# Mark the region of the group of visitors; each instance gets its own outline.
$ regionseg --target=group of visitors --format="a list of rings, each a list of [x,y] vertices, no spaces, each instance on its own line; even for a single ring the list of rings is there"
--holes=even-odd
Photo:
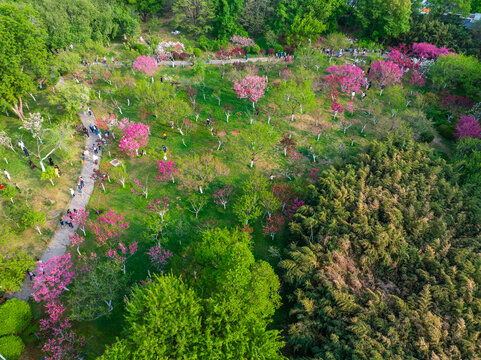
[[[73,218],[73,214],[77,212],[77,208],[76,210],[74,207],[73,212],[69,209],[67,211],[65,215],[61,218],[60,223],[61,226],[67,225],[68,226],[71,228],[73,228],[73,224],[72,222]]]
[[[291,60],[291,58],[289,54],[285,52],[283,52],[277,51],[275,55],[276,55],[276,58],[281,59],[282,59],[287,62],[290,62]]]

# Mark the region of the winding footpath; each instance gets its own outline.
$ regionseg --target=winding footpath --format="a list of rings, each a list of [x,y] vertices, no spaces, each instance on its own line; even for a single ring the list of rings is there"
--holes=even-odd
[[[85,160],[80,174],[83,178],[85,183],[82,194],[77,191],[77,182],[71,186],[75,190],[75,197],[71,199],[68,208],[72,210],[81,208],[85,209],[89,201],[91,195],[94,189],[94,181],[92,178],[93,171],[100,167],[92,161],[92,152],[89,150],[89,155]],[[45,263],[54,257],[62,255],[66,252],[67,247],[70,243],[69,235],[74,233],[77,229],[76,225],[72,228],[66,225],[58,228],[41,257],[42,262]],[[7,297],[28,301],[29,297],[34,294],[30,288],[32,283],[27,276],[24,280],[21,290],[7,295]],[[89,130],[89,126],[95,124],[95,117],[82,112],[79,116],[84,126]],[[86,145],[90,148],[94,145],[99,137],[90,133],[90,136],[86,138]],[[101,155],[99,151],[99,164]]]

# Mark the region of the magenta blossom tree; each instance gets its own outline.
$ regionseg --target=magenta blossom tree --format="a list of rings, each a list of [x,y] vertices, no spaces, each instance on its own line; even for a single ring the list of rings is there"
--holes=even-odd
[[[432,44],[426,43],[414,43],[412,46],[412,52],[413,54],[422,58],[431,59],[436,59],[440,56],[448,55],[450,54],[454,54],[448,48],[444,47],[439,48]]]
[[[419,72],[412,70],[411,70],[407,73],[408,75],[408,81],[413,85],[421,87],[425,85],[426,82],[423,76]]]
[[[342,113],[344,111],[344,107],[341,106],[337,101],[333,101],[331,105],[331,110],[334,111],[334,119],[336,118],[338,113]]]
[[[85,228],[88,215],[89,217],[89,212],[84,209],[80,208],[75,212],[71,214],[71,216],[72,222],[74,226],[78,226],[82,231],[85,237],[86,234],[85,229]]]
[[[168,250],[158,244],[158,245],[151,247],[147,253],[149,256],[151,263],[157,271],[162,272],[164,268],[167,264],[167,260],[173,256],[173,254]]]
[[[481,128],[479,122],[472,116],[462,116],[458,121],[456,125],[455,137],[458,139],[462,137],[481,138]]]
[[[235,45],[236,46],[243,48],[244,47],[248,47],[255,46],[255,44],[254,40],[250,38],[246,38],[238,35],[235,35],[230,38],[231,43]]]
[[[226,205],[230,199],[230,198],[232,194],[233,187],[230,185],[226,185],[226,186],[217,190],[212,194],[213,200],[214,202],[217,206],[222,205],[224,209],[226,209]]]
[[[141,147],[145,147],[148,143],[150,132],[150,127],[140,122],[138,123],[128,121],[122,123],[122,129],[124,130],[124,134],[121,140],[119,145],[120,149],[128,154],[132,158],[138,155],[138,151]]]
[[[284,217],[280,216],[271,216],[266,219],[266,222],[263,227],[263,234],[266,236],[271,236],[271,239],[274,240],[275,235],[281,228],[284,222]]]
[[[369,74],[370,79],[376,83],[381,89],[380,92],[381,96],[384,88],[384,87],[396,84],[401,82],[401,78],[404,72],[392,61],[377,60],[373,62],[371,66],[371,70]]]
[[[253,108],[255,108],[255,105],[259,99],[263,97],[267,83],[267,78],[255,75],[249,75],[244,78],[234,81],[234,90],[237,94],[237,98],[248,98],[252,103]]]
[[[120,242],[119,241],[117,248],[109,248],[106,255],[110,258],[121,263],[122,263],[122,269],[124,274],[126,274],[126,262],[130,257],[134,255],[137,250],[138,244],[139,243],[135,242],[131,243],[127,246]]]
[[[86,339],[83,337],[76,334],[69,320],[64,315],[65,310],[62,304],[58,304],[52,301],[46,305],[46,311],[47,319],[40,319],[40,332],[45,342],[41,350],[46,354],[48,360],[67,360],[82,359],[82,349],[86,344]]]
[[[76,233],[70,234],[68,235],[70,242],[72,246],[76,246],[77,251],[80,256],[81,254],[79,248],[82,243],[83,243],[85,239],[75,232]]]
[[[97,245],[99,247],[106,245],[110,248],[114,248],[120,241],[120,237],[122,233],[130,227],[130,223],[125,221],[125,217],[121,214],[117,214],[114,210],[110,210],[103,216],[99,216],[96,223],[90,226],[96,237]]]
[[[361,87],[366,85],[365,74],[363,70],[355,65],[350,65],[346,64],[339,66],[336,65],[329,67],[326,71],[330,74],[326,76],[325,81],[336,84],[340,87],[340,91],[344,93],[348,93],[349,95],[353,92],[360,91]]]
[[[148,76],[153,76],[158,68],[158,65],[155,59],[147,56],[138,56],[134,63],[132,67],[135,70],[137,70],[144,73]]]
[[[171,180],[174,184],[175,183],[174,176],[178,171],[176,167],[176,163],[175,163],[171,161],[165,161],[159,160],[157,163],[157,175],[156,180],[161,181],[167,182]]]
[[[34,292],[34,299],[38,302],[45,300],[46,301],[54,301],[65,291],[69,290],[67,287],[75,277],[75,273],[73,270],[73,264],[71,260],[71,255],[68,253],[64,255],[54,257],[45,263],[37,266],[36,275],[34,279],[32,288]]]

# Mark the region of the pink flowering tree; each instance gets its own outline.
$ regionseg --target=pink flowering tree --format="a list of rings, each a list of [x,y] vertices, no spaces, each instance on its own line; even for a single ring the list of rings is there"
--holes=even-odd
[[[266,218],[266,222],[263,226],[263,234],[266,236],[271,236],[271,239],[274,240],[275,235],[281,228],[284,222],[284,217],[282,216],[273,216]]]
[[[439,48],[432,44],[426,43],[414,43],[412,46],[412,52],[413,54],[422,58],[431,59],[435,60],[440,56],[448,55],[453,53],[448,48],[444,47]]]
[[[416,68],[419,66],[414,63],[412,59],[407,53],[407,48],[405,47],[399,47],[401,48],[392,49],[387,55],[387,59],[392,61],[402,69],[404,68],[407,69],[411,69]]]
[[[222,205],[224,209],[226,209],[226,205],[229,201],[231,197],[233,188],[231,185],[227,185],[215,191],[212,195],[214,203],[218,206]]]
[[[174,175],[178,172],[176,165],[177,164],[172,161],[165,161],[159,160],[157,163],[157,175],[156,180],[165,182],[169,182],[171,179],[173,183],[175,183]]]
[[[80,208],[75,212],[71,213],[71,216],[72,222],[74,226],[78,226],[82,231],[85,237],[86,233],[85,228],[88,216],[89,216],[89,212],[84,209]]]
[[[138,179],[134,179],[132,183],[131,192],[137,195],[141,196],[145,196],[146,200],[148,197],[149,192],[148,183],[148,176],[145,183]]]
[[[344,107],[341,106],[337,101],[333,101],[331,105],[331,109],[334,113],[334,120],[337,117],[338,113],[342,113],[344,111]]]
[[[132,158],[138,155],[138,150],[142,147],[147,146],[149,138],[150,132],[150,127],[142,123],[138,123],[127,121],[121,123],[121,127],[124,131],[124,134],[120,142],[120,150],[125,152]]]
[[[32,288],[34,292],[34,299],[38,302],[45,300],[46,301],[55,301],[65,291],[69,290],[67,287],[75,277],[75,273],[73,270],[73,265],[71,259],[71,255],[68,253],[64,255],[54,257],[45,263],[38,266],[36,270],[37,275],[34,278],[33,284]]]
[[[156,198],[151,202],[147,205],[147,209],[155,213],[146,220],[152,225],[150,227],[153,231],[156,241],[163,237],[163,231],[169,222],[169,218],[168,214],[170,198],[166,196],[161,199]],[[159,244],[160,247],[160,241]]]
[[[91,228],[93,232],[96,237],[97,246],[100,247],[105,245],[109,248],[115,248],[120,241],[120,237],[122,233],[130,227],[130,223],[125,221],[125,217],[121,214],[117,214],[114,210],[110,210],[103,216],[99,216],[96,223],[92,224]]]
[[[68,235],[70,242],[72,246],[76,246],[77,251],[80,256],[81,254],[81,253],[79,249],[80,245],[83,243],[85,239],[75,232],[76,233],[73,233]]]
[[[158,245],[151,247],[147,253],[149,256],[151,264],[152,264],[157,271],[162,272],[163,272],[164,267],[168,264],[167,260],[173,256],[172,252],[158,244]]]
[[[340,88],[340,92],[346,93],[350,95],[353,92],[358,92],[362,87],[366,85],[365,74],[363,70],[355,65],[350,65],[347,64],[339,66],[336,65],[329,67],[326,71],[330,74],[326,76],[325,81],[332,83]]]
[[[369,74],[370,79],[376,83],[381,89],[379,94],[382,95],[384,87],[396,84],[401,82],[401,78],[404,72],[392,61],[377,60],[373,62],[371,66],[371,70]]]
[[[86,344],[86,339],[83,337],[76,334],[68,318],[64,314],[65,310],[62,304],[51,301],[46,306],[46,312],[47,318],[40,320],[40,333],[45,342],[41,350],[46,354],[48,360],[59,360],[82,359],[82,349]]]
[[[248,47],[255,46],[255,43],[253,39],[244,37],[237,35],[235,35],[230,38],[231,43],[236,46],[242,48]]]
[[[456,125],[455,137],[458,139],[462,137],[481,138],[481,128],[479,122],[472,116],[462,116],[458,121]]]
[[[263,97],[267,83],[267,78],[255,75],[249,75],[244,78],[234,81],[234,90],[237,94],[237,98],[248,98],[252,103],[253,108],[255,108],[255,105],[259,99]]]
[[[113,260],[117,261],[122,264],[122,270],[125,276],[126,272],[126,261],[137,252],[138,243],[134,242],[127,245],[127,246],[121,242],[119,242],[116,248],[112,248],[108,249],[107,253],[107,257]]]
[[[135,70],[137,70],[151,77],[153,76],[158,68],[158,65],[155,59],[147,56],[138,56],[134,63],[132,67]]]
[[[407,73],[408,75],[408,80],[410,84],[417,86],[422,87],[424,86],[426,82],[423,76],[419,72],[412,70],[411,70]]]

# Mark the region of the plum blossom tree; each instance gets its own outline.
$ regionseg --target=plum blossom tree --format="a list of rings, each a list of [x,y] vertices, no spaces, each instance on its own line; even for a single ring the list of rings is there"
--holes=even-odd
[[[84,237],[81,237],[76,231],[75,233],[69,234],[68,237],[72,246],[76,246],[77,251],[80,256],[81,254],[81,253],[79,249],[80,245],[85,241]]]
[[[325,70],[330,74],[326,76],[325,80],[329,82],[333,82],[339,86],[341,92],[349,94],[359,91],[361,87],[366,85],[365,75],[363,70],[357,66],[345,64],[340,66],[334,65]]]
[[[253,39],[244,37],[237,35],[235,35],[230,38],[231,43],[234,44],[234,45],[242,48],[247,47],[255,46],[255,43]]]
[[[151,247],[147,253],[149,255],[150,261],[151,263],[158,272],[163,272],[164,267],[166,266],[168,262],[167,260],[173,256],[172,252],[167,249],[166,249],[160,245],[156,245],[156,246]]]
[[[69,289],[67,287],[75,277],[75,273],[73,270],[73,265],[70,253],[63,255],[54,257],[45,263],[38,266],[36,270],[37,275],[34,278],[33,284],[32,288],[34,292],[34,299],[38,302],[45,300],[49,302],[54,301],[65,291]]]
[[[226,209],[226,205],[229,201],[232,194],[233,187],[231,185],[227,185],[222,188],[216,190],[212,195],[214,203],[218,206],[222,205],[224,209]]]
[[[91,228],[93,232],[96,237],[97,246],[100,247],[105,245],[109,248],[115,248],[120,241],[120,237],[122,233],[130,227],[130,223],[125,221],[125,217],[121,214],[117,214],[114,210],[110,210],[103,216],[99,216],[96,223],[92,224]]]
[[[64,316],[65,309],[62,304],[51,301],[46,305],[46,310],[47,318],[40,320],[40,332],[45,342],[41,350],[47,355],[47,360],[69,360],[82,359],[82,349],[86,344],[86,339],[83,337],[76,334],[68,318]]]
[[[153,76],[158,68],[158,65],[155,59],[147,56],[138,56],[134,63],[132,67],[135,70],[142,72],[148,76]]]
[[[344,107],[341,106],[338,102],[334,100],[331,105],[331,110],[334,111],[334,120],[337,117],[338,113],[342,113],[344,111]]]
[[[108,249],[106,256],[122,264],[122,270],[125,276],[126,272],[126,262],[129,258],[135,254],[137,250],[138,244],[137,242],[132,242],[127,246],[120,242],[117,244],[117,248],[112,248]]]
[[[263,226],[263,234],[266,236],[271,236],[271,239],[274,240],[275,235],[281,228],[284,222],[284,217],[282,216],[271,216],[266,218],[266,222]]]
[[[384,87],[396,84],[401,82],[401,78],[404,72],[392,61],[377,60],[373,62],[371,66],[371,70],[369,74],[370,79],[376,83],[381,89],[379,94],[382,95]]]
[[[124,130],[124,134],[121,140],[119,145],[120,149],[128,154],[132,158],[138,155],[138,151],[141,147],[145,147],[148,143],[150,132],[150,127],[140,122],[138,123],[126,121],[121,124],[121,128]]]
[[[249,75],[244,78],[234,81],[234,90],[236,93],[238,98],[248,98],[252,103],[252,107],[255,108],[255,105],[259,99],[263,97],[267,83],[267,78],[255,75]]]
[[[478,121],[472,116],[462,116],[458,121],[456,125],[455,137],[458,139],[462,137],[481,138],[481,127]]]
[[[431,60],[436,59],[440,56],[448,55],[453,53],[448,48],[444,47],[439,48],[432,44],[426,43],[414,43],[412,46],[412,53],[417,56]]]
[[[178,172],[176,165],[177,164],[172,161],[165,161],[159,160],[157,163],[157,175],[156,180],[165,182],[169,182],[171,179],[173,183],[175,183],[174,175]]]
[[[78,226],[82,231],[84,233],[84,237],[86,235],[85,228],[87,219],[90,213],[84,209],[80,208],[77,211],[72,213],[71,216],[72,222],[74,226]]]

